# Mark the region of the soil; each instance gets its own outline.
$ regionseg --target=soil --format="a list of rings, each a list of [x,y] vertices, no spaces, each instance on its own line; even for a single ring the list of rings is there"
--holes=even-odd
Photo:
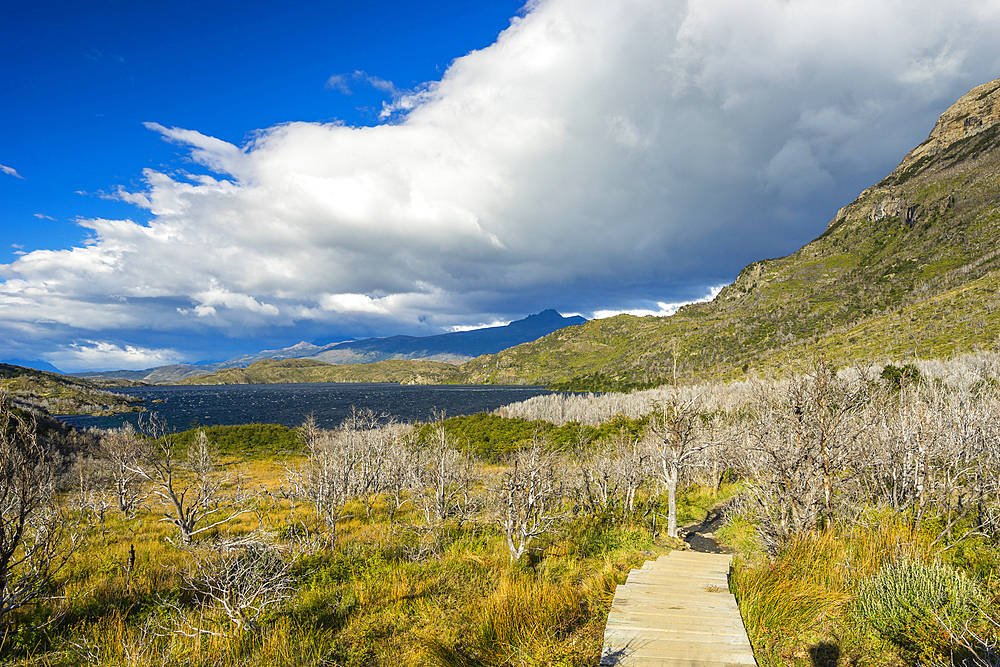
[[[707,553],[726,554],[735,553],[733,549],[718,542],[715,537],[715,533],[723,524],[725,520],[725,505],[719,505],[709,511],[705,519],[699,523],[691,524],[680,531],[684,541],[692,551]]]

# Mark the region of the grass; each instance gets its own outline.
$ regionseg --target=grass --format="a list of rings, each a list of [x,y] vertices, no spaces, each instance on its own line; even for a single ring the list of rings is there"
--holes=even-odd
[[[731,580],[759,665],[817,665],[817,654],[838,656],[841,664],[875,665],[926,664],[946,664],[952,643],[944,627],[934,619],[934,614],[954,621],[956,631],[963,621],[979,618],[972,608],[994,609],[998,592],[995,570],[997,546],[984,541],[972,541],[941,553],[942,545],[932,546],[935,528],[929,524],[916,531],[908,517],[896,513],[872,510],[852,524],[796,536],[771,559],[761,547],[754,526],[737,518],[719,532],[721,537],[739,551]],[[907,617],[902,620],[888,615],[890,609]]]
[[[599,660],[605,620],[616,586],[651,553],[670,548],[653,540],[648,522],[635,518],[587,515],[566,521],[559,531],[546,537],[530,558],[513,567],[501,536],[487,520],[449,527],[437,555],[418,550],[418,535],[407,526],[420,524],[415,510],[407,511],[391,525],[380,502],[369,521],[361,505],[338,528],[338,544],[331,549],[316,531],[317,523],[308,511],[280,497],[283,461],[255,460],[241,464],[251,484],[270,493],[270,499],[199,542],[206,545],[218,537],[235,538],[261,529],[285,537],[285,547],[296,546],[297,589],[292,599],[263,617],[262,632],[234,631],[226,618],[202,608],[181,581],[197,550],[179,550],[168,541],[175,530],[151,510],[131,519],[109,511],[103,522],[95,521],[88,540],[61,575],[49,601],[13,614],[0,653],[6,665],[215,665],[219,666],[336,665],[341,667],[431,665],[593,665]],[[719,496],[692,488],[680,502],[682,521],[699,520]],[[131,573],[127,568],[129,546],[134,544],[136,559]],[[220,633],[184,636],[193,627]]]

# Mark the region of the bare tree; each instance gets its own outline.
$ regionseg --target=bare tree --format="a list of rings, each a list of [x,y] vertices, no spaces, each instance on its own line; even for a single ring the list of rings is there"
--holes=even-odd
[[[474,477],[473,463],[464,453],[458,450],[440,419],[432,428],[429,438],[423,442],[416,453],[416,463],[418,478],[417,500],[429,526],[439,525],[451,518],[461,523],[473,512],[473,499],[470,492]]]
[[[39,599],[44,593],[55,575],[65,564],[79,543],[80,536],[54,502],[55,463],[56,451],[38,437],[35,421],[11,406],[7,396],[0,392],[0,619],[10,612]]]
[[[515,453],[511,458],[509,468],[501,477],[495,489],[495,502],[496,520],[504,533],[512,564],[516,563],[531,546],[534,539],[551,531],[561,517],[558,506],[561,494],[557,482],[555,456],[545,450],[537,436],[530,446]]]
[[[133,517],[152,492],[143,485],[145,476],[136,471],[141,468],[141,459],[148,449],[142,437],[129,422],[121,427],[107,431],[100,439],[100,452],[109,462],[111,478],[119,510],[124,516]]]
[[[307,451],[307,460],[297,468],[287,470],[286,478],[291,488],[290,496],[307,501],[314,509],[317,515],[329,529],[331,541],[335,544],[337,537],[337,524],[350,516],[348,512],[348,503],[358,495],[357,470],[361,456],[350,423],[333,432],[322,430],[317,426],[313,415],[309,415],[299,430],[299,437]]]
[[[234,545],[218,545],[197,554],[182,577],[182,587],[192,592],[198,604],[205,613],[222,615],[235,631],[259,632],[261,617],[293,596],[297,582],[293,569],[294,559],[283,556],[271,543],[255,540]],[[183,628],[175,631],[188,636],[195,636],[204,634],[225,635],[230,633],[215,631],[186,622]],[[178,605],[169,604],[174,610],[183,613]]]
[[[838,377],[830,366],[821,359],[810,373],[768,386],[761,385],[753,403],[743,464],[752,482],[748,490],[756,508],[760,528],[774,546],[794,534],[820,526],[833,527],[837,503],[848,504],[853,486],[851,470],[860,465],[859,458],[866,453],[859,447],[858,435],[864,431],[861,409],[867,399],[866,382],[851,382]]]
[[[419,477],[417,468],[417,458],[411,446],[413,431],[411,426],[405,432],[401,432],[389,442],[384,454],[383,475],[383,482],[382,487],[385,495],[387,506],[387,513],[390,525],[394,523],[398,514],[408,502],[412,500],[413,492],[419,488]]]
[[[644,440],[652,457],[658,475],[668,493],[668,536],[676,538],[678,534],[676,501],[679,482],[683,472],[694,463],[695,457],[712,444],[704,440],[701,433],[701,415],[695,400],[683,400],[675,393],[671,398],[660,403],[657,410],[651,414]]]
[[[612,510],[630,513],[634,510],[636,493],[652,473],[649,454],[640,441],[621,431],[609,441],[599,443],[578,454],[576,482],[579,503],[588,511]]]
[[[341,441],[341,448],[354,453],[353,481],[354,493],[365,505],[366,518],[370,519],[373,506],[384,490],[385,476],[386,451],[392,439],[393,424],[387,415],[374,413],[371,409],[359,410],[352,408],[351,414],[345,419],[337,433]]]
[[[165,509],[162,520],[178,527],[181,543],[189,544],[195,535],[214,529],[251,510],[250,497],[242,488],[240,476],[234,471],[225,469],[217,462],[217,451],[203,430],[199,430],[194,440],[184,453],[175,434],[167,431],[163,423],[152,419],[144,425],[150,439],[142,461],[130,463],[127,469],[151,485],[151,492]]]

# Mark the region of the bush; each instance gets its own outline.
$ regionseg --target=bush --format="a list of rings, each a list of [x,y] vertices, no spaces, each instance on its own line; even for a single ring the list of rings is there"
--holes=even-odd
[[[922,380],[919,369],[914,364],[907,364],[900,367],[890,364],[884,367],[880,376],[887,384],[891,388],[896,391],[900,391],[905,386],[917,386]]]
[[[873,577],[861,584],[853,609],[855,616],[867,622],[882,636],[906,651],[923,656],[947,651],[951,635],[960,631],[964,624],[976,616],[984,600],[978,584],[963,573],[941,563],[923,563],[912,559],[888,563]]]
[[[192,428],[176,435],[181,451],[185,451],[195,439],[199,431],[204,431],[209,440],[215,443],[222,456],[235,456],[245,459],[264,460],[283,455],[302,455],[304,451],[295,430],[276,424],[255,424],[222,425]]]

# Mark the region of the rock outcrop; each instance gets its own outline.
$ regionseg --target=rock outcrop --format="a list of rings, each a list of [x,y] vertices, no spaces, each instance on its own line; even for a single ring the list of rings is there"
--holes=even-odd
[[[989,129],[1000,123],[1000,79],[975,87],[951,106],[940,116],[928,139],[907,154],[896,171],[904,170],[922,158],[935,155],[952,144]]]

